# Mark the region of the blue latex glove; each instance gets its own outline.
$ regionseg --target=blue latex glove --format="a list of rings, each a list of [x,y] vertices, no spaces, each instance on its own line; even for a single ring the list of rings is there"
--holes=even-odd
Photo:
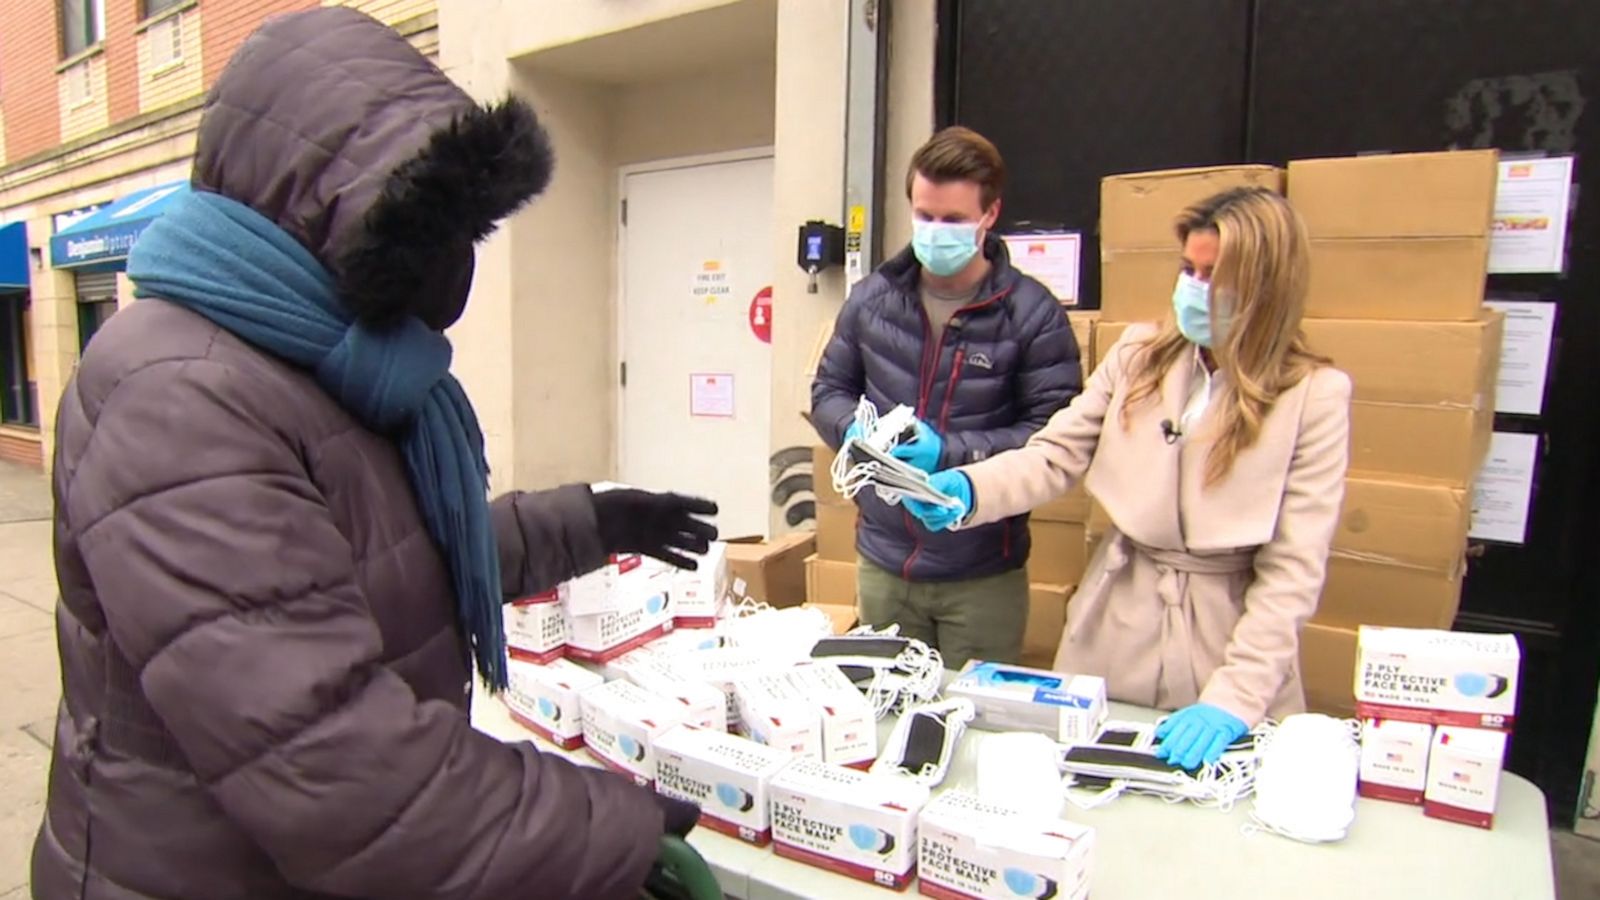
[[[943,438],[928,423],[918,420],[916,427],[916,436],[912,441],[896,445],[891,451],[891,455],[931,475],[939,470],[944,444]]]
[[[862,426],[859,423],[853,422],[847,429],[844,435],[844,442],[861,438],[863,434]]]
[[[933,488],[956,499],[959,503],[959,507],[945,507],[907,498],[903,501],[905,508],[931,532],[936,532],[949,529],[967,517],[972,508],[972,487],[969,478],[957,470],[946,470],[931,474],[929,481]]]
[[[1204,764],[1212,764],[1219,760],[1228,745],[1242,737],[1249,729],[1245,722],[1218,707],[1203,703],[1189,706],[1177,711],[1165,719],[1156,729],[1155,737],[1161,742],[1154,755],[1189,770]]]

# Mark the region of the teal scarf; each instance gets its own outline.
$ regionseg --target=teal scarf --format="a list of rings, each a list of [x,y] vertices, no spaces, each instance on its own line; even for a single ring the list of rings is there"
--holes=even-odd
[[[390,330],[376,331],[355,323],[340,305],[334,278],[303,245],[251,208],[213,193],[197,191],[178,199],[141,235],[130,256],[127,271],[139,297],[154,297],[181,305],[266,352],[313,373],[323,389],[368,429],[393,437],[399,445],[428,530],[447,559],[456,595],[458,616],[481,674],[496,692],[507,684],[498,551],[489,516],[483,439],[472,406],[449,368],[453,351],[447,339],[412,317]]]

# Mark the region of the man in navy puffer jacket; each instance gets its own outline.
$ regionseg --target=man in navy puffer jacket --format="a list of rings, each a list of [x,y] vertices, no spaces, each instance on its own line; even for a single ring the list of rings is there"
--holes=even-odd
[[[863,394],[883,413],[902,403],[914,407],[920,420],[918,439],[895,449],[896,455],[929,472],[970,463],[1019,446],[1082,389],[1079,350],[1062,307],[1042,284],[1012,268],[1004,243],[994,235],[1006,170],[997,149],[984,137],[961,127],[939,132],[913,156],[906,182],[915,226],[913,244],[856,286],[841,312],[813,382],[811,423],[835,451],[844,442]],[[1024,568],[1031,550],[1026,516],[964,531],[932,533],[898,507],[888,506],[867,489],[860,494],[858,610],[865,625],[899,624],[900,632],[939,648],[952,669],[972,658],[1014,662],[1019,657],[1028,608],[1028,583]]]

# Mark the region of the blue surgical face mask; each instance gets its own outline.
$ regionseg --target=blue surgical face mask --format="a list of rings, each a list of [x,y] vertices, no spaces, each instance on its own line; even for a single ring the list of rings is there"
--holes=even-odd
[[[1189,341],[1199,346],[1209,348],[1213,346],[1212,324],[1210,310],[1211,286],[1189,273],[1180,273],[1175,287],[1172,301],[1178,330]]]
[[[955,223],[933,222],[919,220],[914,222],[912,245],[915,256],[925,269],[937,276],[945,277],[953,276],[963,270],[979,252],[977,223]]]

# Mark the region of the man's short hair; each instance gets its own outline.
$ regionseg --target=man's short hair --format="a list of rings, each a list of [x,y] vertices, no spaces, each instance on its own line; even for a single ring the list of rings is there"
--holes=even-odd
[[[973,130],[958,125],[937,132],[913,155],[906,177],[906,192],[909,199],[914,178],[918,174],[936,184],[958,181],[969,181],[978,184],[983,209],[988,210],[1001,195],[1005,184],[1006,170],[1003,159],[994,144]]]

